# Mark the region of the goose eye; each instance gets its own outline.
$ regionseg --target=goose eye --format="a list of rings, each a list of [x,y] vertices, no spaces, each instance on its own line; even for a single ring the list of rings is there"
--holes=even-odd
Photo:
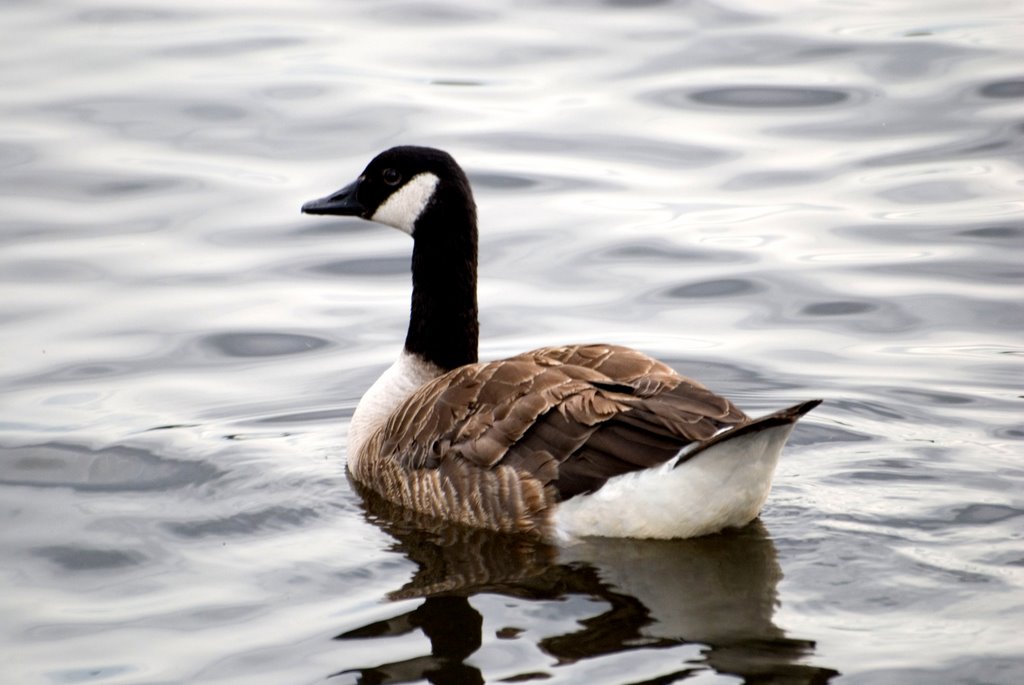
[[[402,178],[401,173],[395,169],[391,168],[383,169],[382,176],[385,183],[393,186],[398,184]]]

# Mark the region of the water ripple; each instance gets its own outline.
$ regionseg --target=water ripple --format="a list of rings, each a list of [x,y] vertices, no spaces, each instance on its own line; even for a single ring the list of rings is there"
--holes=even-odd
[[[139,565],[145,561],[145,557],[137,552],[113,549],[100,549],[68,545],[39,547],[33,549],[33,553],[68,571],[101,571],[117,569]]]
[[[172,490],[210,482],[220,477],[223,473],[210,463],[167,458],[135,447],[117,446],[91,451],[72,444],[52,443],[20,448],[10,451],[0,463],[0,484],[42,487],[68,487],[79,491],[102,492],[136,492]]]
[[[984,97],[998,99],[1009,99],[1024,98],[1024,80],[1007,80],[1003,81],[997,81],[988,83],[980,87],[978,93]]]
[[[317,518],[319,514],[315,509],[304,507],[297,508],[291,507],[275,506],[252,512],[244,512],[208,520],[200,518],[183,522],[170,522],[163,524],[166,529],[178,536],[186,538],[221,537],[233,535],[247,535],[266,530],[278,530],[300,526],[308,520]]]
[[[717,279],[692,283],[674,287],[665,292],[665,296],[672,298],[681,298],[685,299],[692,298],[717,298],[751,294],[765,291],[767,286],[750,279]]]
[[[202,336],[201,343],[228,357],[264,357],[304,353],[328,346],[331,342],[324,338],[299,334],[276,332],[235,332]]]
[[[761,86],[734,86],[725,88],[715,88],[682,92],[669,91],[658,94],[655,98],[671,106],[678,106],[679,99],[683,97],[697,103],[722,107],[741,108],[801,108],[830,106],[845,102],[852,97],[851,92],[834,89],[797,87]]]

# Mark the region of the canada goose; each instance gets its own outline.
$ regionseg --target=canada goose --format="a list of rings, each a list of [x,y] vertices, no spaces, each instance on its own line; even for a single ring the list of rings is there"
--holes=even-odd
[[[303,204],[303,213],[357,216],[397,228],[413,237],[411,317],[403,352],[362,397],[350,422],[348,468],[354,479],[399,505],[458,523],[502,531],[529,531],[558,541],[583,536],[673,538],[699,536],[747,524],[757,516],[768,495],[779,454],[796,421],[821,402],[813,399],[753,421],[729,401],[641,352],[620,346],[596,344],[541,348],[499,361],[478,363],[476,208],[467,177],[449,154],[433,148],[401,146],[380,153],[354,182],[331,195]]]

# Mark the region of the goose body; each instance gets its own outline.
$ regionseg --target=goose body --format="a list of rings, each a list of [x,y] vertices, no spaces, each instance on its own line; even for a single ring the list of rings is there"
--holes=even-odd
[[[393,226],[413,236],[413,290],[409,329],[401,356],[360,399],[349,430],[348,467],[352,477],[388,500],[423,513],[470,526],[533,533],[556,539],[590,536],[661,538],[692,537],[746,524],[757,516],[767,497],[780,452],[796,421],[821,401],[811,400],[757,419],[751,419],[728,400],[639,351],[621,346],[597,344],[539,348],[504,360],[479,362],[476,290],[477,234],[475,205],[466,175],[446,152],[430,148],[402,146],[380,153],[354,182],[329,196],[303,204],[303,213],[357,216]]]

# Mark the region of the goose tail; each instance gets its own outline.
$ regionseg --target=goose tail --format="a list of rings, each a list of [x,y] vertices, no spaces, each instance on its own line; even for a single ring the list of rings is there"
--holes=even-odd
[[[757,434],[775,428],[788,426],[790,431],[799,419],[822,403],[822,399],[813,399],[789,407],[758,418],[723,431],[708,439],[692,446],[677,459],[674,466],[679,467],[692,459],[722,443],[750,434]],[[788,437],[789,431],[784,434]]]
[[[561,503],[556,513],[556,532],[564,542],[580,537],[686,538],[712,534],[727,528],[742,527],[757,517],[767,498],[781,451],[798,420],[820,404],[822,400],[810,400],[764,416],[724,431],[686,450],[662,466],[615,477],[594,493],[578,496]]]

